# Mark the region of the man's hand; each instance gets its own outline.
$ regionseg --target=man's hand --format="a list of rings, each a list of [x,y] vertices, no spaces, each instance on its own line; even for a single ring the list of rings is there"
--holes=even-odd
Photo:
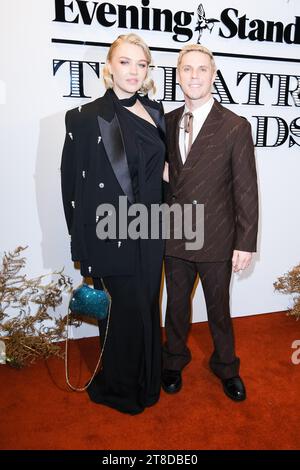
[[[250,265],[252,257],[252,253],[243,251],[235,250],[233,252],[232,263],[233,271],[236,272],[240,271],[245,269]]]

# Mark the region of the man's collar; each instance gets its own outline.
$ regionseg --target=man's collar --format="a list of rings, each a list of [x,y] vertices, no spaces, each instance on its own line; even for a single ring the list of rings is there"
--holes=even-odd
[[[193,110],[193,111],[188,108],[186,104],[184,108],[184,113],[188,112],[192,112],[194,116],[197,120],[198,116],[199,118],[206,112],[211,109],[212,106],[214,102],[214,98],[212,96],[207,102]]]

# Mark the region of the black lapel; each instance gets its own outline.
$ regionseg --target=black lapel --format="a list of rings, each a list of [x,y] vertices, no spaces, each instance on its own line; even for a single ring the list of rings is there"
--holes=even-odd
[[[142,101],[142,103],[145,108],[149,114],[152,118],[157,127],[165,134],[166,130],[165,129],[165,124],[164,117],[162,113],[159,109],[156,109],[151,106],[147,104],[145,104],[145,101]]]
[[[123,138],[119,122],[109,92],[107,92],[99,101],[98,117],[97,117],[101,135],[105,149],[115,175],[124,193],[128,198],[129,202],[134,203],[134,198],[131,179],[127,160]]]

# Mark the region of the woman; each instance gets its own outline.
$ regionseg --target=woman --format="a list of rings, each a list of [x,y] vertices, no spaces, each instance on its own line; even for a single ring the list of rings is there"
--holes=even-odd
[[[95,213],[99,205],[107,203],[113,206],[118,222],[120,213],[119,196],[127,196],[127,208],[138,202],[150,209],[152,204],[160,204],[162,197],[162,178],[165,155],[164,135],[165,129],[162,105],[136,93],[146,94],[155,88],[149,73],[151,55],[148,46],[136,34],[120,35],[110,46],[103,75],[107,91],[104,96],[88,104],[66,113],[66,137],[61,164],[62,190],[65,214],[69,232],[71,236],[72,261],[80,261],[82,275],[92,277],[95,288],[101,289],[101,277],[112,298],[111,317],[103,357],[103,367],[87,389],[92,401],[110,406],[120,411],[135,414],[154,404],[160,396],[161,351],[159,311],[159,298],[163,251],[163,239],[136,239],[108,235],[105,239],[98,239],[96,227],[102,219]],[[100,324],[100,336],[103,341],[106,324]],[[114,215],[109,210],[104,216]]]

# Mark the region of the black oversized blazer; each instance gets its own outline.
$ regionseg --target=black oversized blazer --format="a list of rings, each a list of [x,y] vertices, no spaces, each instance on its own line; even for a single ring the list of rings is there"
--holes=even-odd
[[[73,261],[80,261],[82,275],[93,277],[111,275],[132,274],[134,270],[134,262],[136,242],[128,239],[124,240],[112,239],[100,240],[95,238],[96,226],[96,208],[101,204],[105,203],[112,204],[117,209],[119,196],[127,196],[129,204],[134,203],[133,189],[124,145],[124,141],[115,108],[111,89],[102,97],[92,102],[66,112],[66,133],[61,164],[61,181],[64,210],[69,233],[71,237],[71,252]],[[143,96],[141,100],[143,105],[154,121],[163,139],[165,132],[165,125],[162,105]],[[143,192],[145,196],[145,202],[161,203],[161,186],[153,183],[150,177]]]

